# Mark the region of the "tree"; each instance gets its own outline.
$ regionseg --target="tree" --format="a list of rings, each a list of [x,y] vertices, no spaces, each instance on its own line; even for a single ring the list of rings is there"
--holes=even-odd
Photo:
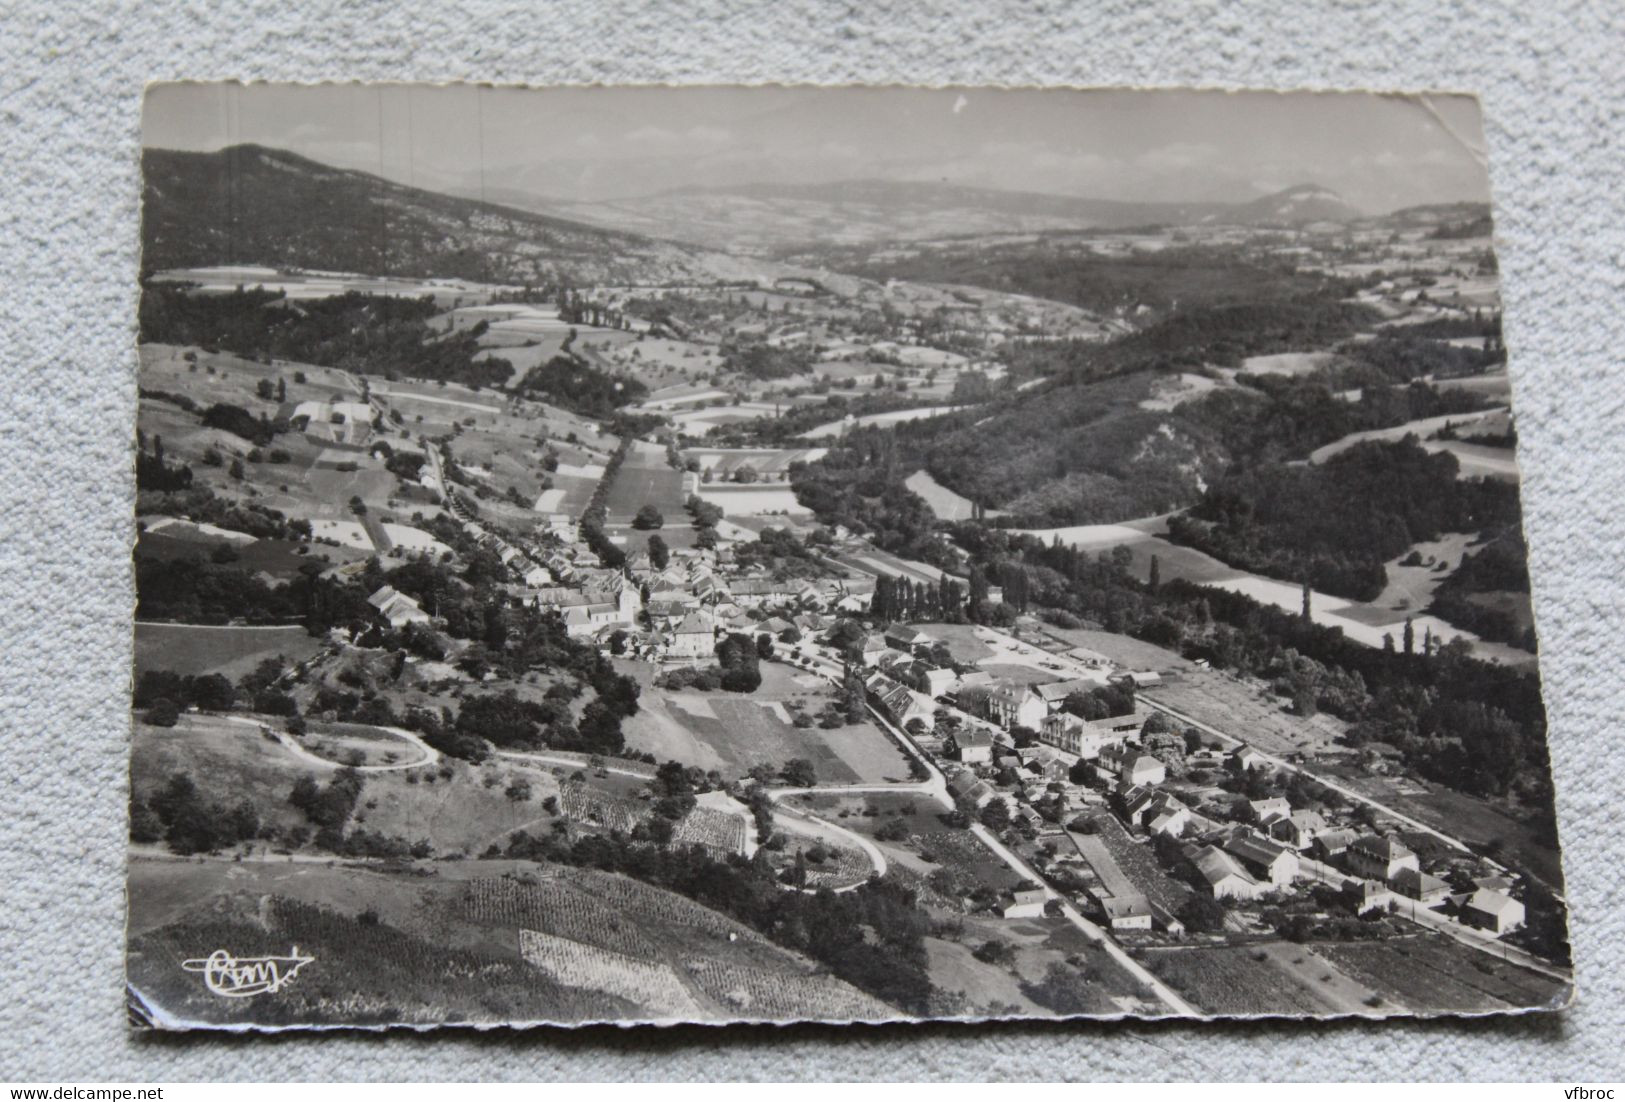
[[[174,727],[178,721],[179,710],[175,702],[167,698],[161,698],[154,701],[147,710],[144,719],[149,725],[163,727]]]
[[[647,549],[652,567],[656,570],[663,570],[669,565],[669,549],[662,537],[657,534],[649,537],[647,544]]]
[[[1228,913],[1226,907],[1218,900],[1210,896],[1194,893],[1180,909],[1177,916],[1191,931],[1201,933],[1222,931]]]
[[[980,818],[983,825],[994,831],[1002,831],[1008,828],[1011,822],[1011,817],[1008,803],[1001,797],[995,797],[982,807],[980,814]]]
[[[654,505],[645,503],[638,511],[633,520],[633,527],[642,530],[651,530],[661,528],[664,523],[664,517]]]
[[[1154,592],[1160,588],[1161,582],[1160,560],[1159,556],[1153,554],[1150,559],[1148,582],[1148,587]]]
[[[867,716],[866,691],[862,677],[855,669],[849,669],[842,682],[840,698],[842,710],[848,723],[855,724],[863,722]]]
[[[240,481],[244,479],[245,475],[245,468],[241,458],[234,457],[230,465],[229,472],[231,478]]]
[[[1307,621],[1312,619],[1311,598],[1312,591],[1308,581],[1303,581],[1301,589],[1301,614],[1303,619]]]
[[[780,773],[791,787],[806,788],[814,787],[817,781],[815,765],[809,760],[802,758],[787,760]]]
[[[1403,644],[1403,653],[1410,655],[1414,653],[1415,636],[1413,624],[1411,618],[1407,617],[1404,623],[1402,636]]]

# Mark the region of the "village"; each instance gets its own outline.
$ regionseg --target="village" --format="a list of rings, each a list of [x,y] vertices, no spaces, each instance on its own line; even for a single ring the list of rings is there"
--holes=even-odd
[[[1167,224],[840,240],[762,238],[735,253],[481,207],[487,241],[436,261],[464,200],[421,198],[412,275],[385,275],[292,258],[216,261],[181,250],[143,277],[137,430],[130,972],[146,1014],[223,1015],[165,963],[204,931],[296,933],[349,977],[421,960],[421,975],[357,996],[318,988],[296,1015],[339,1024],[385,1021],[396,1002],[443,1021],[729,1020],[1478,1013],[1561,1002],[1570,985],[1527,585],[1494,259],[1480,203],[1449,203],[1365,216],[1325,189],[1299,186],[1202,218],[1158,207]],[[1379,498],[1400,473],[1453,509],[1389,523],[1404,502],[1370,501],[1359,561],[1301,517],[1255,525],[1274,477],[1311,503],[1340,492],[1344,454],[1363,462],[1356,491]],[[243,161],[267,189],[331,187],[322,167],[272,149]],[[152,169],[185,180],[209,167],[177,154]]]

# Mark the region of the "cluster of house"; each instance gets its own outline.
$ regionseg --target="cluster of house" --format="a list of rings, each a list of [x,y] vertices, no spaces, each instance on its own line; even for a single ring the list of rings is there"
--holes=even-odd
[[[1291,886],[1294,881],[1312,874],[1321,880],[1337,879],[1332,873],[1347,874],[1341,885],[1360,892],[1359,911],[1388,906],[1402,899],[1429,909],[1444,906],[1464,923],[1501,935],[1524,924],[1524,905],[1510,895],[1511,882],[1502,877],[1479,877],[1472,892],[1452,893],[1449,883],[1423,870],[1418,855],[1396,837],[1332,827],[1314,810],[1294,809],[1284,796],[1249,801],[1250,823],[1211,830],[1185,847],[1185,856],[1214,898],[1250,899]],[[1195,819],[1188,811],[1183,822],[1159,813],[1154,827],[1150,809],[1137,822],[1149,831],[1166,830],[1177,835]]]

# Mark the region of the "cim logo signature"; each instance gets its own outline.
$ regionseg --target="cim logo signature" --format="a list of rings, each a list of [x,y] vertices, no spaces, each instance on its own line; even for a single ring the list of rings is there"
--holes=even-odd
[[[235,958],[225,950],[216,950],[206,958],[194,958],[182,962],[182,968],[188,972],[202,973],[207,989],[217,995],[236,998],[249,997],[263,993],[274,993],[294,979],[302,967],[315,961],[313,957],[302,955],[295,944],[287,956],[271,956],[252,958]]]

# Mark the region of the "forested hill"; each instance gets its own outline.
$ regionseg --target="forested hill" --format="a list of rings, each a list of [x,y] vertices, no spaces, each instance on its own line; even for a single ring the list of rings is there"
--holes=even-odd
[[[1483,407],[1484,399],[1466,390],[1441,391],[1414,380],[1433,362],[1410,346],[1435,342],[1350,341],[1346,339],[1373,320],[1364,308],[1329,298],[1188,310],[1109,344],[1056,342],[1011,349],[1012,375],[1042,377],[1034,388],[1005,387],[991,402],[946,415],[892,426],[852,430],[841,448],[798,475],[803,502],[844,524],[882,532],[899,527],[895,500],[880,498],[871,436],[887,435],[891,469],[898,479],[922,467],[948,489],[1009,516],[1003,523],[1032,527],[1118,522],[1189,507],[1234,464],[1253,466],[1302,460],[1318,447],[1352,433]],[[1316,347],[1340,350],[1328,366],[1306,376],[1226,376],[1216,368],[1240,366],[1249,356]],[[1333,393],[1355,378],[1358,399]]]
[[[737,277],[733,261],[699,249],[397,184],[373,175],[331,167],[288,152],[251,144],[205,153],[150,149],[143,153],[143,269],[147,272],[176,268],[245,264],[511,283],[716,280]]]

